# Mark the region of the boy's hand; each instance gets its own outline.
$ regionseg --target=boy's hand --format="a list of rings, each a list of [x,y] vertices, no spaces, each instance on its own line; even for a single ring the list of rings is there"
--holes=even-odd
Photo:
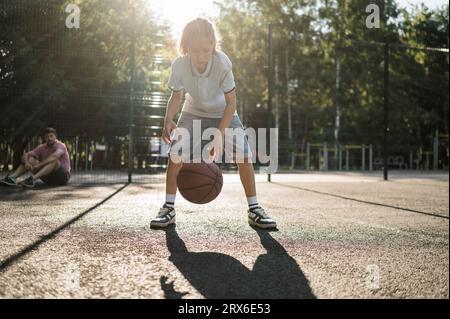
[[[168,144],[171,142],[171,138],[170,135],[172,131],[173,130],[177,128],[177,127],[176,123],[172,120],[166,119],[164,125],[163,131],[162,134],[162,138],[165,143]]]
[[[220,132],[221,136],[217,135],[214,136],[214,140],[215,142],[210,150],[210,157],[213,161],[217,161],[218,160],[221,155],[222,157],[224,146],[224,129],[223,129],[219,127],[218,133]]]
[[[31,171],[33,174],[37,173],[40,169],[40,168],[39,164],[35,165],[32,165],[31,167]]]

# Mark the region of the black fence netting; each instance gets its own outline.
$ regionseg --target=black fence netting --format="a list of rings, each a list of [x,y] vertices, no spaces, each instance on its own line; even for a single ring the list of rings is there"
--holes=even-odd
[[[235,10],[230,0],[230,7],[222,6],[216,25],[223,38],[222,48],[232,60],[237,92],[237,111],[246,128],[270,128],[278,128],[278,171],[311,170],[380,170],[386,165],[392,169],[448,169],[449,161],[448,132],[448,58],[448,28],[443,30],[430,12],[430,20],[405,21],[401,27],[383,25],[380,29],[370,30],[364,27],[364,1],[351,2],[347,7],[354,9],[347,20],[340,21],[346,13],[340,15],[341,5],[325,2],[287,20],[270,18],[256,3],[246,12],[245,6],[235,5],[240,10]],[[20,165],[22,154],[42,143],[42,132],[45,127],[54,127],[69,150],[73,183],[98,183],[154,180],[155,173],[163,172],[167,164],[167,147],[160,139],[169,92],[166,88],[171,62],[176,55],[175,41],[167,22],[153,13],[148,1],[114,0],[78,1],[75,8],[71,1],[43,0],[2,0],[0,4],[0,160],[0,174],[4,176]],[[266,22],[273,21],[271,42]],[[223,165],[223,168],[235,169],[235,165]]]

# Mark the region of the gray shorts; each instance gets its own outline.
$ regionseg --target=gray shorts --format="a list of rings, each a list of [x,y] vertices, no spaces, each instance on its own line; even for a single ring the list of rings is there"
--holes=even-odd
[[[210,118],[200,117],[186,112],[182,112],[178,121],[176,130],[173,135],[173,139],[170,146],[169,153],[171,157],[178,156],[182,157],[183,162],[187,162],[200,159],[204,150],[206,151],[208,144],[213,140],[213,136],[210,136],[208,131],[204,132],[209,128],[218,128],[221,118]],[[238,160],[241,158],[251,158],[252,154],[244,128],[238,116],[234,114],[230,126],[233,130],[234,136],[230,134],[225,134],[224,148],[225,160],[227,163],[234,162],[234,159]],[[177,129],[181,128],[186,129],[189,134],[189,138],[184,138]],[[220,159],[216,162],[223,162]],[[194,123],[195,120],[200,121]]]

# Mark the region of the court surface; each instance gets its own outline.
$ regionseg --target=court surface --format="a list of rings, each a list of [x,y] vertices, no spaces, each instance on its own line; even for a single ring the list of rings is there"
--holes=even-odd
[[[165,231],[149,229],[149,222],[164,200],[164,175],[155,176],[152,183],[116,184],[82,186],[74,184],[58,188],[39,187],[31,190],[0,187],[0,298],[7,298],[449,298],[449,186],[448,173],[409,173],[393,172],[389,182],[382,181],[379,173],[366,174],[352,173],[309,173],[272,175],[272,183],[267,183],[265,175],[257,175],[259,202],[279,224],[278,231],[257,231],[248,225],[246,215],[247,203],[237,174],[225,174],[223,191],[216,200],[206,205],[190,204],[177,194],[177,225]]]

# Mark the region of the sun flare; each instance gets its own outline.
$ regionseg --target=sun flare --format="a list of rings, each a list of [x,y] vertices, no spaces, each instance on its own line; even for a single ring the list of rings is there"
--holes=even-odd
[[[172,32],[176,37],[180,34],[185,24],[196,17],[203,16],[211,18],[217,14],[217,9],[213,0],[188,0],[190,1],[182,0],[146,0],[149,6],[156,14],[169,21],[172,28]]]

